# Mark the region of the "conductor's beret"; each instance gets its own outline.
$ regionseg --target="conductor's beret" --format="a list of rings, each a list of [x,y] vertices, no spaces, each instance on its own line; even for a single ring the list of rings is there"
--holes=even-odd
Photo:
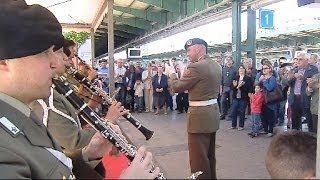
[[[0,7],[0,26],[1,24],[0,33],[0,60],[18,58],[34,55],[38,54],[48,49],[54,45],[55,49],[63,47],[64,39],[62,33],[62,28],[60,24],[54,15],[47,9],[39,5],[27,5],[24,0],[1,0]]]
[[[190,39],[186,42],[184,48],[185,46],[185,50],[186,50],[191,46],[195,45],[196,44],[201,44],[205,46],[207,51],[207,46],[208,46],[206,42],[207,41],[202,40],[204,39],[196,38],[192,38],[194,39]]]

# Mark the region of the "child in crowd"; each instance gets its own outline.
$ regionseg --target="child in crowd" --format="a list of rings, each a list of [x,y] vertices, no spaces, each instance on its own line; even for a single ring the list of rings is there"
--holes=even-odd
[[[143,109],[143,91],[144,87],[143,82],[142,82],[140,77],[138,77],[134,85],[135,94],[134,92],[135,97],[134,97],[136,105],[136,109],[138,110],[138,113],[141,113]]]
[[[265,160],[266,167],[272,179],[315,179],[316,171],[316,161],[317,139],[311,133],[294,130],[291,130],[277,135],[273,138],[270,144]]]
[[[257,137],[259,135],[259,131],[261,122],[261,112],[262,106],[264,102],[263,88],[261,83],[259,83],[255,85],[255,90],[254,94],[249,94],[250,98],[250,102],[252,126],[251,131],[248,135],[253,138],[253,137]]]

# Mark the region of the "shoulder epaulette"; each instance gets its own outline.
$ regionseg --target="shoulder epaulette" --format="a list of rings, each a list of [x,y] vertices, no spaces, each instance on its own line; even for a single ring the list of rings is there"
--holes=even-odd
[[[20,131],[20,129],[19,129],[9,120],[5,117],[1,117],[0,120],[0,124],[8,133],[14,137],[17,137],[19,135]]]

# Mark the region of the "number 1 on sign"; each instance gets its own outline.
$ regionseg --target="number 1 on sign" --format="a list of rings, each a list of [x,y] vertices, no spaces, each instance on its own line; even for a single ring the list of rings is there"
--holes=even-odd
[[[270,14],[267,14],[265,15],[266,21],[266,25],[270,24],[268,23],[269,15]]]

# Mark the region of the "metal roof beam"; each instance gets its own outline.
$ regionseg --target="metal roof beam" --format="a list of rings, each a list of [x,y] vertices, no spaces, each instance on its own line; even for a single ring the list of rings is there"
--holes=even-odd
[[[283,34],[281,35],[277,36],[279,37],[275,37],[277,38],[280,37],[278,38],[283,38],[292,40],[298,42],[299,42],[302,37],[298,37],[290,35]]]
[[[308,45],[312,45],[316,44],[320,42],[319,38],[315,38],[313,37],[309,36],[304,38],[303,39],[301,42]]]
[[[136,35],[121,31],[117,30],[114,30],[114,35],[121,37],[127,38],[128,39],[132,39],[136,37]],[[99,29],[99,27],[96,31],[96,33],[101,34],[107,34],[107,32],[102,29]]]
[[[149,21],[143,20],[144,19],[134,18],[126,18],[115,16],[114,15],[114,19],[117,23],[118,22],[129,25],[130,26],[145,30],[150,31],[152,27]]]
[[[86,32],[90,32],[90,26],[89,24],[77,23],[71,23],[73,24],[67,23],[61,23],[61,25],[63,29],[63,31],[72,31],[81,32],[85,31]]]
[[[257,41],[256,44],[257,49],[261,49],[270,48],[273,46],[273,43],[269,41],[259,40],[261,41]]]
[[[223,1],[224,0],[207,0],[208,7],[209,6],[216,5],[217,4]]]
[[[114,6],[114,10],[120,11],[126,13],[136,16],[136,17],[144,19],[148,21],[152,21],[161,23],[161,14],[153,12],[149,10],[143,10],[131,8],[128,7]]]
[[[146,32],[145,30],[137,28],[127,25],[114,25],[114,30],[116,30],[126,32],[132,34],[134,34],[140,36],[145,34]],[[99,29],[105,29],[107,30],[108,28],[107,23],[102,23],[99,27]]]
[[[320,39],[320,34],[315,33],[306,31],[302,31],[302,33],[307,34],[305,35],[311,36],[315,38]]]
[[[179,0],[138,0],[138,1],[153,5],[154,6],[159,7],[166,10],[171,12],[180,13],[180,11],[181,1]]]
[[[94,40],[101,43],[101,41],[107,41],[108,40],[107,35],[108,34],[99,34],[98,38]],[[127,42],[128,40],[129,39],[117,36],[114,36],[115,43],[116,42]],[[106,42],[104,43],[108,44],[108,42]]]
[[[268,38],[264,37],[261,37],[260,40],[264,41],[268,41],[272,43],[280,44],[281,45],[285,45],[286,46],[288,44],[287,39],[282,39],[284,40],[279,39],[271,38],[273,37]]]
[[[121,41],[125,42],[129,40],[128,39],[123,37],[118,36],[114,36],[114,40]],[[103,39],[105,39],[107,42],[108,38],[108,34],[99,34],[102,35],[98,38],[102,40]]]
[[[210,54],[215,53],[227,52],[231,50],[231,46],[230,48],[228,47],[209,47],[208,49],[208,53],[212,53]]]
[[[106,43],[107,44],[108,44],[107,39],[108,41],[107,34],[99,34],[98,36],[100,37],[95,41],[100,42],[101,42],[101,41]],[[121,37],[117,36],[114,36],[115,43],[116,41],[119,42],[119,41],[122,42],[126,42],[129,40],[126,38]]]
[[[95,31],[98,27],[100,23],[101,23],[104,18],[104,17],[107,12],[107,7],[108,1],[106,0],[104,0],[102,5],[101,5],[99,10],[94,18],[92,22],[91,28],[95,29],[93,30]]]

